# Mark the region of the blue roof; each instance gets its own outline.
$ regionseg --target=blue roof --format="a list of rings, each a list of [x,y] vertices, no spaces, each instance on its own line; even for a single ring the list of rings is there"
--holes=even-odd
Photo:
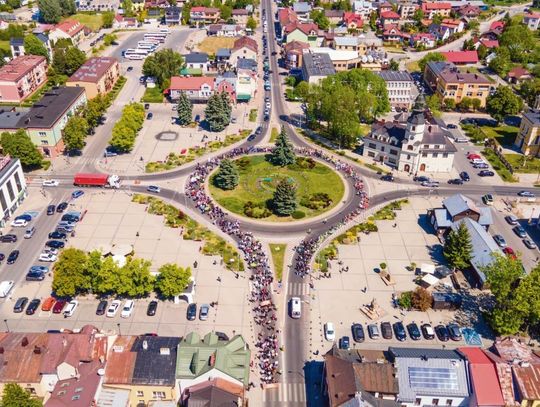
[[[20,46],[24,45],[24,39],[22,38],[18,38],[19,37],[15,38],[11,38],[10,41],[10,45],[15,46]]]
[[[216,57],[230,57],[231,53],[231,50],[228,48],[219,48],[216,53]]]
[[[239,58],[237,61],[237,68],[240,69],[249,69],[256,70],[257,66],[257,62],[255,60],[251,59],[243,58]]]
[[[435,218],[437,227],[443,228],[447,228],[451,226],[452,224],[452,219],[449,213],[446,209],[442,208],[438,208],[433,211]]]
[[[293,5],[293,10],[297,13],[307,13],[311,11],[311,6],[309,3],[305,2],[295,2]]]

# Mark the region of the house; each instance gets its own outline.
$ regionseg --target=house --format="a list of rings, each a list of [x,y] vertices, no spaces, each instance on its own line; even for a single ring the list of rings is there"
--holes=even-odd
[[[236,37],[245,34],[245,30],[239,25],[231,24],[213,24],[208,26],[207,35],[211,36],[224,37]]]
[[[481,10],[479,7],[468,4],[467,4],[458,8],[457,12],[461,17],[470,18],[475,18],[479,16],[481,12]]]
[[[145,0],[144,5],[144,10],[145,8],[148,12],[148,16],[150,17],[155,16],[160,16],[161,14],[161,10],[165,9],[171,6],[171,4],[166,0]]]
[[[337,73],[330,57],[327,53],[315,53],[307,52],[303,54],[302,63],[302,77],[304,81],[314,84],[318,84],[320,81],[328,76]]]
[[[444,18],[446,17],[450,17],[450,13],[452,9],[451,4],[446,2],[422,2],[421,8],[424,14],[425,18],[429,19],[433,19],[434,15],[439,15]]]
[[[238,59],[257,59],[258,46],[256,41],[249,37],[244,36],[236,40],[234,43],[229,60],[230,66],[236,66]]]
[[[197,103],[205,103],[214,92],[216,78],[204,77],[206,76],[198,77],[183,77],[173,76],[171,79],[171,86],[164,92],[168,93],[169,99],[173,101],[178,100],[181,92],[184,92],[191,101]]]
[[[469,406],[470,399],[467,361],[458,351],[445,349],[403,348],[390,347],[389,352],[394,361],[394,366],[397,370],[397,374],[399,389],[399,404],[403,407],[440,405],[445,406]]]
[[[47,60],[44,56],[28,55],[23,55],[15,58],[0,68],[0,102],[8,102],[19,103],[23,101],[41,87],[47,81]]]
[[[284,43],[288,43],[292,41],[298,41],[308,43],[311,45],[316,45],[318,36],[319,29],[317,24],[313,23],[305,23],[293,22],[288,25],[284,28],[283,33],[285,39]]]
[[[336,72],[349,70],[357,67],[360,62],[360,57],[358,51],[336,50],[331,48],[323,47],[311,47],[309,52],[320,54],[324,54],[328,55],[333,65]]]
[[[445,62],[436,62],[430,61],[426,66],[424,74],[424,81],[431,89],[443,99],[453,99],[456,104],[460,103],[464,97],[480,100],[480,107],[485,107],[487,98],[491,88],[491,83],[487,78],[480,74],[475,73],[461,72],[453,63]]]
[[[217,8],[205,7],[201,6],[191,7],[190,14],[190,24],[200,26],[200,25],[211,24],[217,23],[220,17],[220,10]]]
[[[24,42],[24,38],[10,38],[10,47],[13,59],[19,56],[25,55]],[[40,40],[47,50],[48,56],[50,60],[52,57],[52,49],[50,41],[48,36],[41,32],[33,32],[34,35]]]
[[[222,69],[226,67],[229,63],[231,52],[231,50],[227,48],[219,48],[216,52],[215,61],[218,68],[218,69]]]
[[[393,9],[393,5],[389,2],[383,1],[385,2],[379,2],[378,8],[379,14],[389,11],[392,11]]]
[[[410,40],[410,45],[416,47],[423,47],[427,49],[429,49],[435,47],[436,43],[436,39],[434,34],[430,33],[419,33],[411,35]]]
[[[394,109],[404,109],[409,110],[412,103],[412,99],[413,79],[409,72],[405,71],[396,71],[386,70],[376,73],[385,81],[386,85],[390,104]]]
[[[176,6],[173,6],[165,8],[165,24],[168,25],[179,25],[181,21],[181,8]]]
[[[540,157],[540,110],[532,110],[523,114],[519,131],[516,137],[514,144],[523,154],[527,156]]]
[[[219,93],[224,92],[228,94],[231,101],[236,102],[236,97],[237,75],[231,71],[227,71],[220,75],[216,78],[215,87],[215,91]]]
[[[501,20],[499,20],[492,22],[490,25],[489,31],[494,33],[497,36],[501,35],[504,30],[505,24],[505,22]]]
[[[26,180],[19,158],[12,158],[8,155],[4,156],[0,156],[0,210],[2,214],[0,221],[0,227],[5,227],[9,219],[24,200],[28,194]],[[0,114],[0,122],[3,122],[4,117]]]
[[[369,21],[371,14],[377,11],[377,8],[373,2],[368,0],[354,0],[352,3],[352,9],[353,13],[361,17],[363,21]]]
[[[153,400],[172,401],[176,403],[178,396],[175,386],[175,375],[178,345],[181,339],[177,337],[153,336],[117,336],[108,355],[108,359],[103,383],[103,387],[107,389],[118,389],[129,390],[129,405],[133,406],[142,404],[147,405]]]
[[[476,47],[477,51],[481,44],[482,45],[489,49],[494,49],[499,47],[499,43],[497,39],[491,39],[487,36],[483,36],[479,38],[473,38],[475,49]]]
[[[511,69],[508,73],[505,79],[508,82],[514,84],[518,84],[524,80],[528,80],[532,78],[532,76],[528,70],[524,68],[518,66]]]
[[[298,22],[298,17],[294,11],[289,8],[279,8],[278,11],[278,28],[276,31],[279,37],[283,37],[285,35],[284,32],[285,27],[286,27],[292,23]]]
[[[136,28],[138,24],[136,18],[134,17],[125,17],[119,14],[117,14],[114,19],[113,24],[113,28],[115,29],[119,29]]]
[[[49,32],[49,39],[54,42],[58,41],[60,39],[69,39],[72,41],[73,45],[78,46],[85,37],[85,26],[76,20],[72,20],[68,19],[54,26]]]
[[[452,36],[463,31],[465,27],[464,23],[460,20],[448,19],[443,19],[441,24],[431,24],[429,27],[429,32],[435,35],[438,40],[445,41],[449,40]]]
[[[244,69],[252,72],[255,73],[257,72],[257,62],[255,59],[243,58],[238,58],[236,66],[236,70]]]
[[[120,9],[120,0],[115,0],[111,1],[107,0],[77,0],[75,3],[77,11],[103,12],[110,11],[114,11]]]
[[[111,91],[121,75],[119,62],[116,58],[110,57],[94,57],[87,60],[66,82],[66,86],[83,87],[86,91],[87,98],[91,99],[99,95],[104,95]]]
[[[253,98],[254,98],[257,92],[257,74],[251,69],[242,69],[237,69],[236,94],[236,102],[249,102]]]
[[[232,18],[235,22],[235,23],[244,27],[246,26],[249,17],[249,13],[248,10],[244,9],[233,9],[232,12]]]
[[[493,224],[493,219],[490,207],[476,205],[475,202],[468,197],[461,194],[456,194],[446,198],[442,202],[443,207],[434,209],[428,211],[428,219],[438,235],[443,235],[451,228],[452,224],[464,218],[469,218],[477,223],[488,232],[489,226]]]
[[[396,25],[389,25],[384,29],[383,33],[383,37],[384,41],[391,42],[401,42],[405,37],[404,33],[402,33]]]
[[[362,28],[363,26],[363,20],[361,16],[356,14],[353,12],[344,12],[343,19],[343,25],[347,27],[348,30],[358,30]]]
[[[404,20],[411,20],[413,17],[418,7],[418,5],[414,3],[404,1],[399,4],[399,14],[401,19]]]
[[[282,53],[285,63],[285,67],[288,69],[301,68],[302,64],[302,58],[304,51],[309,49],[309,44],[299,41],[293,41],[284,45],[282,49]]]
[[[399,25],[400,21],[400,15],[393,11],[386,11],[381,13],[380,18],[381,23],[382,27],[385,27],[389,25]]]
[[[344,11],[342,10],[325,10],[324,13],[325,17],[328,19],[331,24],[335,24],[335,25],[339,24],[342,20],[344,15]]]
[[[145,1],[143,0],[132,0],[132,6],[134,11],[139,12],[145,9]]]
[[[293,3],[293,10],[299,20],[303,21],[307,21],[309,19],[312,9],[311,5],[307,2],[299,2],[299,1]]]
[[[236,335],[229,340],[220,340],[213,331],[201,338],[198,333],[192,332],[185,336],[178,345],[176,367],[176,382],[184,400],[186,391],[190,387],[217,379],[223,379],[233,384],[247,388],[249,381],[251,352],[242,335]]]
[[[181,405],[188,407],[196,406],[242,406],[246,404],[245,395],[245,390],[242,386],[222,378],[217,378],[194,385],[186,388],[185,392],[181,400]]]
[[[529,12],[523,16],[523,24],[525,24],[529,29],[534,31],[538,30],[538,28],[540,24],[540,12]]]
[[[196,70],[203,74],[207,73],[209,61],[208,54],[201,52],[193,52],[184,56],[185,63],[185,67],[189,70]]]

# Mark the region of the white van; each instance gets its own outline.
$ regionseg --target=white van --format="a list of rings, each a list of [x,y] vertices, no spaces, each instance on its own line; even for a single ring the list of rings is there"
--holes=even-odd
[[[78,302],[77,300],[73,300],[69,302],[63,313],[63,314],[65,318],[70,317],[73,315],[78,306]]]
[[[470,161],[473,164],[482,164],[486,162],[483,159],[479,158],[475,158]]]
[[[292,297],[290,301],[290,313],[291,317],[295,319],[299,319],[301,316],[301,302],[300,298],[296,297]]]
[[[8,281],[2,281],[0,284],[0,298],[5,298],[11,290],[14,284],[14,281],[10,280]]]
[[[132,300],[127,300],[124,304],[124,306],[121,312],[121,316],[122,318],[126,318],[130,317],[134,308],[134,301]]]

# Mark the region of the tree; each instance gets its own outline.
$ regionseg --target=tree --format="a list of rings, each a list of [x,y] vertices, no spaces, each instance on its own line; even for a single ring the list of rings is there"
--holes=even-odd
[[[185,268],[180,267],[175,264],[169,263],[162,265],[159,269],[159,274],[156,280],[155,287],[156,291],[166,298],[170,298],[181,294],[185,290],[189,283],[191,278],[191,271],[189,267]]]
[[[30,55],[34,55],[43,56],[48,60],[49,58],[48,51],[44,44],[33,34],[29,34],[25,35],[24,40],[24,45],[25,53]]]
[[[221,8],[220,18],[225,21],[228,21],[232,16],[232,7],[231,7],[227,5],[223,5]]]
[[[53,60],[52,67],[56,73],[59,73],[65,75],[70,76],[83,65],[86,60],[86,54],[82,51],[70,44],[63,43],[60,45],[56,44],[53,55]]]
[[[275,165],[283,167],[295,163],[296,159],[293,147],[288,138],[288,136],[284,127],[282,127],[281,131],[277,137],[275,142],[275,146],[272,151],[270,161]]]
[[[122,3],[122,9],[124,12],[124,16],[128,17],[132,17],[134,16],[133,9],[133,5],[132,0],[124,0]]]
[[[378,17],[376,12],[374,11],[372,12],[371,13],[369,19],[369,23],[371,30],[376,31],[377,29],[377,21]]]
[[[489,68],[502,77],[505,77],[512,67],[509,50],[505,47],[500,47],[495,50],[495,56],[489,63]]]
[[[443,251],[444,256],[452,268],[457,269],[464,269],[468,266],[471,259],[472,251],[472,246],[469,232],[464,222],[461,222],[456,230],[451,230],[446,239]]]
[[[127,262],[120,270],[118,278],[118,286],[116,289],[116,294],[132,297],[141,297],[145,296],[153,290],[154,286],[154,277],[151,275],[150,270],[151,262],[146,260],[131,258]]]
[[[230,106],[226,103],[226,99],[222,95],[218,93],[211,96],[208,101],[207,106],[205,110],[205,119],[208,123],[211,131],[219,132],[225,129],[229,125],[230,121]]]
[[[0,404],[1,407],[41,407],[42,403],[37,399],[33,398],[29,392],[22,388],[19,384],[15,383],[7,383],[4,387]]]
[[[398,71],[399,69],[399,62],[393,59],[391,59],[389,63],[389,69],[393,71]]]
[[[144,75],[147,76],[155,77],[158,85],[162,88],[165,82],[175,75],[177,75],[183,66],[184,60],[181,54],[172,50],[172,49],[167,48],[156,52],[145,59],[142,70]]]
[[[232,190],[238,185],[239,179],[239,175],[235,165],[231,160],[227,159],[223,159],[220,164],[219,169],[213,180],[214,184],[219,188],[225,190]]]
[[[467,24],[468,29],[472,31],[478,31],[480,27],[480,24],[478,20],[476,19],[471,19]]]
[[[73,0],[58,0],[62,13],[63,16],[67,16],[72,15],[76,13],[76,8],[75,1]]]
[[[86,292],[91,288],[91,281],[90,277],[86,272],[86,266],[87,256],[85,252],[79,249],[72,248],[68,248],[63,250],[54,266],[52,289],[56,296],[61,297],[72,297],[78,294]]]
[[[431,112],[436,113],[440,111],[441,109],[441,99],[437,94],[433,94],[426,97],[426,105],[429,109]]]
[[[192,121],[192,116],[193,104],[188,98],[185,92],[181,92],[180,95],[177,106],[178,118],[178,123],[183,126],[189,125]]]
[[[443,19],[441,15],[439,14],[435,14],[432,19],[432,23],[438,25],[440,25],[441,24]]]
[[[85,144],[85,139],[87,135],[89,130],[89,126],[87,120],[83,117],[76,115],[70,118],[62,132],[62,138],[67,149],[70,150],[74,149],[77,150],[82,150]]]
[[[59,22],[63,14],[61,7],[58,0],[38,0],[38,5],[40,12],[41,19],[46,23],[50,24],[54,24]]]
[[[87,102],[86,106],[85,106],[83,115],[86,119],[90,129],[96,128],[107,108],[107,102],[105,98],[100,93],[97,96]]]
[[[417,26],[421,26],[421,23],[424,18],[424,13],[422,9],[420,8],[418,8],[414,13],[412,18],[415,22]]]
[[[511,87],[507,86],[499,86],[493,95],[488,96],[486,105],[487,111],[493,118],[500,122],[507,116],[519,114],[523,107],[523,101],[519,96],[515,95]]]
[[[455,100],[451,98],[446,98],[443,100],[444,108],[447,110],[454,110],[456,106]]]
[[[417,309],[423,312],[427,311],[432,305],[432,296],[425,288],[421,287],[417,287],[412,295],[412,306]]]
[[[489,53],[489,49],[483,44],[480,44],[477,50],[478,55],[481,60],[485,60],[485,59]]]
[[[115,13],[111,11],[107,11],[102,14],[102,20],[103,28],[111,28],[113,24],[115,15]]]
[[[256,29],[257,25],[257,23],[255,19],[251,16],[249,16],[246,24],[246,28],[251,30],[253,31]]]
[[[356,105],[356,96],[354,90],[348,86],[343,84],[337,84],[323,94],[321,106],[321,110],[327,122],[328,133],[331,139],[338,143],[340,148],[352,147],[356,142],[358,128],[360,121],[357,113],[349,107]],[[364,107],[374,104],[373,95],[366,94]],[[363,116],[368,116],[370,112],[363,112]]]
[[[117,121],[112,131],[112,137],[109,143],[118,150],[122,152],[127,152],[131,151],[134,145],[136,137],[144,121],[145,113],[143,105],[139,103],[132,103],[124,107],[121,119]]]
[[[43,158],[36,146],[33,143],[24,129],[18,129],[15,133],[7,132],[2,133],[0,139],[0,144],[5,155],[9,154],[12,157],[20,159],[22,166],[29,169],[32,168],[36,168],[42,166]]]
[[[319,28],[323,30],[327,30],[330,26],[330,22],[324,13],[324,10],[314,10],[310,13],[310,17],[313,21],[313,22],[317,24]]]
[[[465,111],[469,111],[472,108],[473,102],[472,98],[466,96],[462,98],[458,105],[461,110],[467,112]]]
[[[296,196],[296,187],[286,179],[282,179],[278,184],[274,193],[272,203],[275,214],[279,216],[286,216],[290,215],[295,211],[297,207]]]
[[[537,98],[540,93],[540,78],[535,78],[523,81],[519,87],[519,93],[525,101],[529,106],[534,106]]]
[[[422,58],[418,61],[418,65],[422,73],[426,72],[425,71],[425,68],[428,62],[437,62],[446,61],[446,58],[439,52],[430,52],[427,54]]]
[[[476,111],[480,109],[482,104],[481,100],[477,98],[473,98],[472,101],[472,107],[474,111]]]
[[[94,258],[88,263],[93,263],[92,284],[92,289],[93,293],[101,296],[115,294],[119,284],[118,280],[119,272],[119,268],[117,264],[111,256],[107,256],[98,264]]]
[[[476,48],[474,42],[471,38],[470,40],[465,40],[463,44],[462,49],[465,51],[469,50],[469,51],[477,49]]]
[[[530,34],[531,32],[525,25],[519,24],[517,25],[513,25],[506,27],[500,38],[500,45],[508,48],[512,62],[526,62],[529,54],[535,47],[535,36]]]

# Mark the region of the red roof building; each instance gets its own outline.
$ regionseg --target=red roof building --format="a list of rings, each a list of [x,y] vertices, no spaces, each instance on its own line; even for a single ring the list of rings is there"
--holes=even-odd
[[[238,39],[234,42],[233,50],[242,49],[240,48],[246,47],[250,49],[255,52],[259,51],[258,50],[258,46],[256,41],[249,37],[245,36]]]
[[[396,13],[393,11],[385,11],[380,14],[380,16],[381,22],[383,27],[388,25],[391,24],[399,24],[400,19],[400,15]]]
[[[383,37],[385,41],[396,42],[402,41],[404,37],[404,35],[399,29],[396,25],[390,25],[386,27],[383,33]]]
[[[278,20],[282,28],[291,23],[298,21],[298,18],[296,13],[292,9],[288,8],[283,8],[278,10]]]
[[[472,51],[456,51],[440,52],[445,58],[448,62],[451,62],[455,64],[473,64],[478,63],[479,60],[477,51],[476,50]]]
[[[204,76],[200,77],[172,76],[170,87],[163,92],[167,94],[171,100],[178,100],[181,92],[184,92],[189,99],[193,101],[206,101],[214,92],[216,78],[210,77],[206,77]]]
[[[461,7],[458,10],[459,15],[463,16],[464,17],[477,17],[481,12],[480,8],[476,6],[469,5],[465,5]]]
[[[491,24],[489,29],[492,33],[493,32],[498,35],[502,34],[502,33],[504,30],[505,24],[504,22],[499,20],[500,21],[495,21],[492,23]]]
[[[343,17],[343,21],[349,30],[350,29],[358,29],[362,27],[363,25],[363,21],[361,16],[356,14],[352,12],[345,12]]]
[[[443,17],[449,17],[452,8],[450,3],[442,2],[423,2],[421,8],[426,18],[431,19],[437,14]]]

